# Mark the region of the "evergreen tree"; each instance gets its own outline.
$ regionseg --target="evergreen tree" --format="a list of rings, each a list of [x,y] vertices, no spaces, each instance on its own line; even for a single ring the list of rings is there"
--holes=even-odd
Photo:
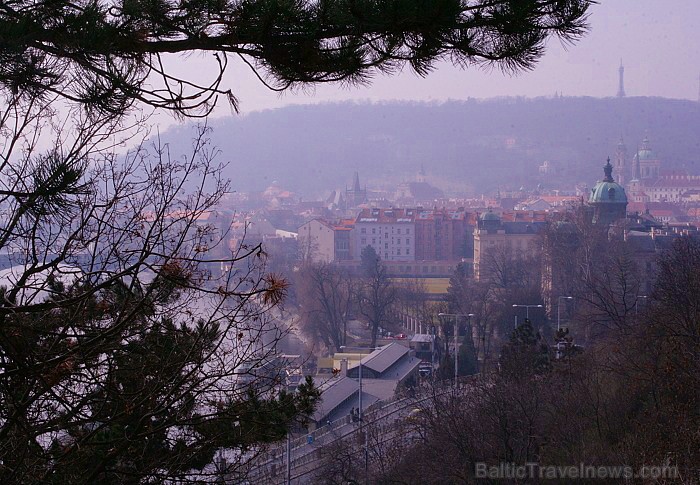
[[[137,101],[191,115],[208,113],[218,93],[226,96],[235,108],[238,103],[233,93],[221,84],[231,55],[241,58],[271,88],[280,90],[324,82],[364,83],[376,72],[399,72],[407,63],[417,74],[426,75],[437,61],[446,59],[459,66],[496,65],[507,71],[531,69],[542,53],[550,35],[572,42],[584,34],[591,0],[507,0],[466,2],[455,0],[290,1],[286,0],[206,1],[78,0],[74,2],[39,0],[14,0],[5,2],[0,13],[0,84],[8,93],[51,96],[55,95],[111,113],[120,113]],[[169,54],[211,53],[212,79],[179,78],[167,67]]]
[[[362,273],[365,278],[374,278],[383,270],[381,260],[375,249],[371,246],[368,245],[361,250],[361,262],[360,266]]]
[[[526,318],[523,324],[519,325],[511,334],[509,342],[504,345],[499,361],[500,375],[507,379],[520,379],[547,372],[550,368],[549,351],[546,343],[532,325],[530,320]]]
[[[467,334],[459,348],[458,372],[460,376],[467,376],[475,374],[478,372],[478,361],[477,352],[470,334]]]

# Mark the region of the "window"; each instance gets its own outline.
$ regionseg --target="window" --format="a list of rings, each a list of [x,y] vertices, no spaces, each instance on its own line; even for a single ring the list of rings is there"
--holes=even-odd
[[[388,253],[385,252],[384,255],[384,259],[387,260],[388,260]]]
[[[366,238],[361,238],[361,243],[363,246],[366,245]]]
[[[410,239],[408,238],[406,238],[406,244],[409,245],[410,245]]]
[[[396,250],[396,254],[400,256],[401,253],[400,248],[397,248]]]
[[[408,228],[407,227],[406,232],[407,235],[410,234],[410,229]]]
[[[366,228],[362,227],[364,228],[361,228],[361,234],[366,234]]]
[[[398,228],[397,230],[397,234],[401,234],[401,228]]]
[[[384,244],[384,249],[388,249],[388,244],[386,241]]]
[[[372,234],[376,234],[376,228],[372,228]]]
[[[372,244],[376,244],[376,238],[372,238]]]
[[[410,248],[406,248],[406,255],[409,255],[410,253]]]

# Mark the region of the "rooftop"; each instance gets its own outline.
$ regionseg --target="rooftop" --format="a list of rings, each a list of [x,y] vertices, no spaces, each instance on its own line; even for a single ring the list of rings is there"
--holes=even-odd
[[[383,373],[405,355],[409,352],[408,348],[398,343],[393,342],[376,350],[361,360],[361,365],[374,371],[381,375]]]
[[[391,208],[392,209],[373,208],[370,209],[363,209],[358,215],[356,219],[357,223],[395,223],[413,223],[415,216],[415,209]]]
[[[323,382],[318,386],[322,397],[321,401],[312,417],[317,422],[322,422],[338,407],[354,395],[356,395],[358,390],[358,385],[355,380],[345,377],[333,377]]]

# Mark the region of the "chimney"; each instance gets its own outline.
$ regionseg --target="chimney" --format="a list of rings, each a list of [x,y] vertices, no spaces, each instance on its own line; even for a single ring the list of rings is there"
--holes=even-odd
[[[340,375],[343,376],[347,376],[348,366],[348,362],[347,358],[342,358],[340,364]]]

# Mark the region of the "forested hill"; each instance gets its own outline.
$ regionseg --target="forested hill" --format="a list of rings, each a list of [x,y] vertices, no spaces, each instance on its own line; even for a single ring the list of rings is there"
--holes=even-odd
[[[344,186],[351,181],[354,170],[359,171],[363,182],[407,180],[424,165],[430,177],[466,184],[479,192],[497,187],[580,182],[592,183],[602,176],[602,167],[607,156],[613,156],[621,135],[631,156],[646,135],[665,168],[681,168],[700,174],[700,103],[656,98],[558,98],[518,98],[454,101],[439,104],[411,103],[358,104],[350,103],[296,106],[209,121],[213,129],[212,142],[222,150],[221,159],[230,162],[226,173],[233,181],[233,189],[242,191],[263,189],[275,180],[285,187],[304,193],[326,193],[331,188]],[[179,127],[164,135],[175,150],[184,151],[192,128]],[[537,168],[546,159],[559,169],[558,179],[548,179],[537,175]]]

